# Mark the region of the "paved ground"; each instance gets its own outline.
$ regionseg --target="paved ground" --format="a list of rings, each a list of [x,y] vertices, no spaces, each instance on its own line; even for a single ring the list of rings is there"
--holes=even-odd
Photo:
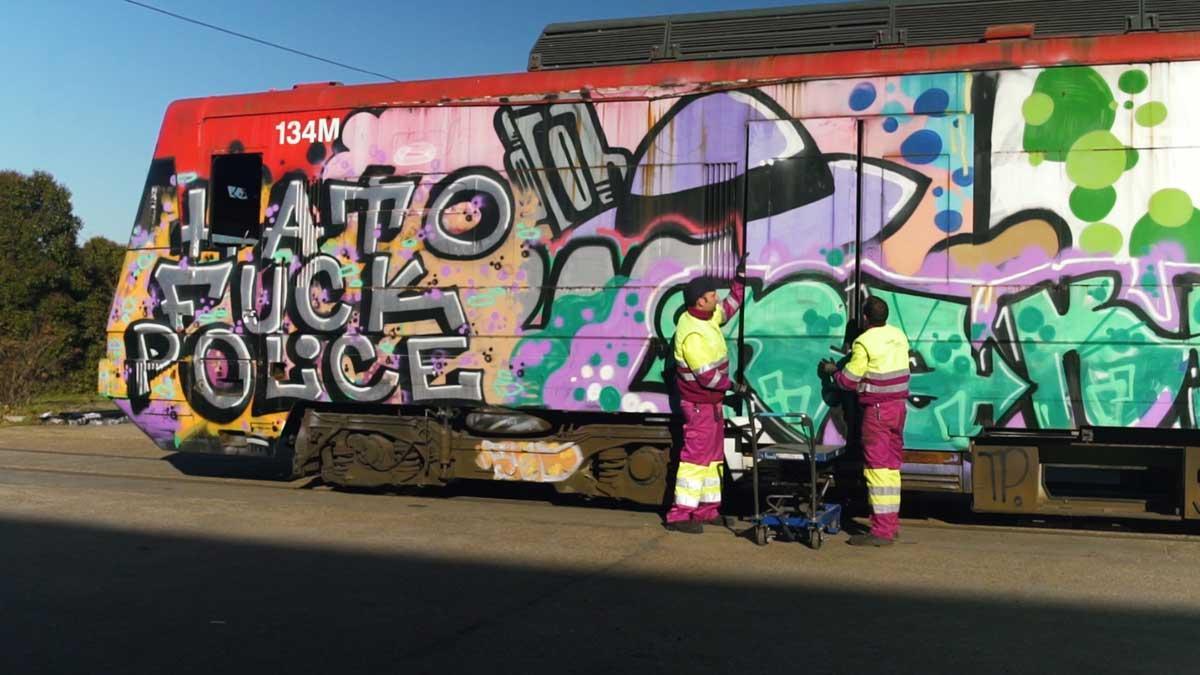
[[[905,521],[904,545],[868,552],[845,546],[841,536],[817,552],[783,542],[760,548],[730,531],[714,528],[701,537],[665,533],[652,512],[569,506],[526,497],[352,494],[264,480],[261,468],[217,478],[196,474],[231,474],[232,466],[182,462],[156,450],[129,427],[0,429],[0,672],[177,673],[737,672],[1196,673],[1200,655],[1200,539],[1185,535],[1102,533]]]

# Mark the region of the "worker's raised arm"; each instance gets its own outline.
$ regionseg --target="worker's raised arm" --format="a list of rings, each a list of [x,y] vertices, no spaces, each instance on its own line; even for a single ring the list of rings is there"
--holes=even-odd
[[[839,387],[852,391],[857,390],[860,381],[866,373],[869,359],[867,351],[861,341],[857,340],[853,343],[850,360],[834,376],[834,380]]]
[[[724,391],[730,389],[732,385],[728,374],[729,364],[727,356],[717,356],[716,352],[705,341],[700,335],[692,334],[685,339],[682,349],[682,354],[689,370],[699,384],[707,389],[718,391]]]
[[[720,311],[719,322],[723,324],[736,314],[744,299],[744,290],[746,280],[744,266],[744,262],[739,268],[733,282],[730,292],[718,307],[718,311]]]

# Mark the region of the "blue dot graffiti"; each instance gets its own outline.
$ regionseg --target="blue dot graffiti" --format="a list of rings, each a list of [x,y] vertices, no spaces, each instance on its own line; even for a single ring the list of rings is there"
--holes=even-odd
[[[943,145],[941,137],[935,132],[927,129],[921,129],[908,136],[901,145],[901,153],[905,160],[912,164],[922,165],[934,162],[941,153]]]
[[[862,82],[855,86],[850,93],[849,104],[852,110],[857,111],[862,111],[867,109],[875,102],[877,95],[875,86],[869,82]]]
[[[944,210],[935,215],[934,219],[935,225],[941,230],[948,233],[953,233],[961,228],[963,221],[963,217],[958,211],[950,210]]]
[[[913,110],[915,114],[922,115],[930,115],[939,116],[944,114],[948,108],[949,104],[949,94],[944,90],[940,88],[933,88],[926,91],[919,96],[914,104]]]

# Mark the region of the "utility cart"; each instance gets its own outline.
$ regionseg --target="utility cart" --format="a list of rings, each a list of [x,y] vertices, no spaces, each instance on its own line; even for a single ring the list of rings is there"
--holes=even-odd
[[[833,483],[832,462],[844,452],[843,446],[817,446],[813,421],[806,413],[779,413],[766,410],[752,393],[748,398],[749,438],[753,461],[752,477],[754,506],[753,533],[755,544],[766,545],[772,537],[791,541],[805,540],[813,550],[821,547],[824,534],[836,535],[841,529],[841,505],[824,502],[824,496]],[[763,462],[775,463],[778,477],[761,487]],[[766,433],[763,422],[772,426],[772,439],[783,440],[760,448],[760,442]],[[798,419],[801,432],[797,432],[784,422],[789,419]],[[769,490],[763,497],[762,488]],[[800,468],[797,481],[794,476]]]

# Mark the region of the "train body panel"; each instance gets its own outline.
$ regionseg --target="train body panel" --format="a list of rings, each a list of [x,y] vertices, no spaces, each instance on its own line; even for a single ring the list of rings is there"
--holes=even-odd
[[[816,56],[595,70],[481,79],[476,99],[467,80],[453,83],[457,96],[439,105],[403,98],[432,84],[336,87],[178,103],[168,114],[144,191],[112,314],[100,385],[164,449],[271,454],[300,448],[298,468],[335,445],[343,455],[377,456],[385,445],[402,474],[412,437],[444,450],[421,450],[421,483],[466,476],[542,480],[595,471],[600,454],[638,474],[641,502],[662,497],[644,487],[671,444],[658,426],[615,447],[567,438],[572,415],[642,424],[672,411],[665,358],[685,281],[699,273],[729,278],[744,250],[751,282],[744,308],[726,327],[736,368],[771,409],[809,413],[826,444],[844,443],[848,430],[814,374],[819,359],[839,356],[861,297],[882,296],[912,343],[913,380],[906,439],[911,470],[935,486],[944,473],[961,489],[971,481],[961,455],[985,428],[1048,430],[1104,426],[1195,429],[1200,299],[1192,289],[1200,269],[1199,148],[1200,53],[1187,55],[1181,36],[1132,36],[1091,40],[1011,41],[1004,61],[954,66],[990,54],[994,45],[896,50],[891,69],[873,53],[843,55],[845,75]],[[437,411],[442,426],[371,427],[383,441],[338,435],[328,420],[352,418],[356,408]],[[494,435],[449,418],[473,409],[526,411],[534,432]],[[1113,47],[1100,59],[1095,42]]]

